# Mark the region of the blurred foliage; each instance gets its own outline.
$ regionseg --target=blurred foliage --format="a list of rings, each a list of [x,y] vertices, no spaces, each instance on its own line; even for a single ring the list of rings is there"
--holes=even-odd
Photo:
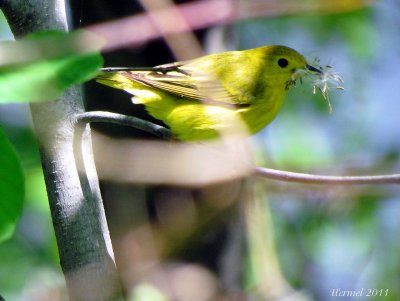
[[[136,288],[129,301],[168,301],[168,298],[161,293],[163,292],[158,291],[154,286],[143,284]]]
[[[14,231],[17,221],[21,213],[24,197],[24,180],[22,168],[14,149],[1,129],[0,130],[0,196],[1,194],[0,203],[0,243],[10,237]]]
[[[2,64],[0,64],[0,102],[25,102],[54,100],[61,96],[66,89],[73,84],[81,83],[95,76],[102,64],[102,57],[95,49],[99,50],[100,46],[100,41],[90,37],[89,35],[81,32],[77,32],[70,34],[60,31],[51,31],[32,34],[27,38],[13,42],[7,41],[0,44],[3,51]],[[90,47],[84,47],[83,41],[91,44]],[[82,45],[77,45],[77,39],[81,39]],[[92,52],[88,54],[88,50]]]
[[[334,111],[330,115],[324,100],[317,95],[312,95],[310,85],[306,83],[289,92],[283,109],[274,123],[256,137],[260,148],[259,164],[294,171],[335,174],[371,174],[398,173],[399,161],[399,143],[400,126],[393,114],[399,109],[395,82],[400,80],[400,75],[396,67],[400,64],[400,58],[395,52],[400,46],[397,29],[399,6],[392,1],[381,1],[374,6],[358,11],[344,14],[289,16],[254,21],[248,20],[236,26],[240,34],[240,48],[249,48],[264,44],[284,44],[304,52],[310,59],[318,57],[321,64],[331,64],[345,80],[345,91],[329,91]],[[395,300],[400,293],[397,283],[400,277],[400,259],[397,238],[400,232],[400,225],[395,216],[400,212],[399,188],[395,186],[383,187],[323,187],[278,183],[268,183],[269,190],[268,197],[272,208],[277,249],[284,274],[291,285],[298,289],[306,290],[316,300],[337,300],[331,293],[333,289],[352,290],[364,288],[364,295],[356,300]],[[365,289],[388,289],[388,296],[365,297]]]
[[[267,44],[282,44],[295,48],[312,59],[318,57],[321,63],[332,65],[345,80],[345,91],[329,91],[334,111],[330,115],[326,104],[320,96],[313,94],[308,82],[290,91],[282,111],[272,125],[254,138],[257,143],[258,164],[295,171],[336,174],[374,174],[393,173],[399,169],[400,128],[398,120],[399,103],[396,89],[400,78],[400,60],[399,19],[400,5],[394,0],[383,0],[370,7],[358,11],[339,14],[287,16],[242,21],[232,27],[241,48],[249,48]],[[397,300],[400,293],[400,244],[396,241],[400,235],[400,211],[399,188],[395,186],[364,186],[350,187],[303,185],[265,181],[267,186],[276,250],[284,277],[292,287],[304,291],[314,299],[323,301],[336,300],[331,290],[389,289],[388,297],[358,297],[357,300]],[[40,290],[35,278],[54,279],[46,288],[48,294],[41,300],[62,300],[58,295],[52,299],[48,297],[52,290],[62,291],[64,286],[58,262],[57,253],[36,146],[31,132],[28,118],[9,118],[9,115],[18,116],[23,108],[2,106],[0,110],[0,122],[22,160],[26,178],[26,205],[14,237],[0,245],[0,293],[8,301],[28,299]],[[166,298],[156,288],[143,284],[132,295],[133,300],[162,300]],[[251,284],[257,282],[247,262],[244,282]],[[152,45],[143,45],[126,51],[134,57]],[[98,0],[99,9],[107,5]],[[127,207],[131,197],[125,196]]]

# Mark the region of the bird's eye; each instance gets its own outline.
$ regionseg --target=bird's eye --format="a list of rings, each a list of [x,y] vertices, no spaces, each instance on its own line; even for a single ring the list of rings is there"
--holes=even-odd
[[[278,65],[282,68],[283,68],[287,67],[289,63],[287,59],[283,58],[280,58],[278,61]]]

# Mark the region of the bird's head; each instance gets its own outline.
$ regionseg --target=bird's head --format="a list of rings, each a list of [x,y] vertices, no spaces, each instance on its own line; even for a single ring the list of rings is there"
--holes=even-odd
[[[332,83],[335,88],[342,89],[343,80],[329,65],[321,66],[318,64],[318,60],[311,64],[307,62],[306,58],[295,50],[285,46],[276,45],[272,46],[265,46],[265,56],[267,59],[268,68],[270,72],[278,77],[280,81],[284,83],[284,88],[287,90],[295,86],[298,81],[302,82],[303,77],[308,77],[312,78],[313,92],[315,93],[317,89],[321,92],[322,96],[327,100],[330,110],[332,110],[329,102],[328,91],[330,87],[328,83]]]

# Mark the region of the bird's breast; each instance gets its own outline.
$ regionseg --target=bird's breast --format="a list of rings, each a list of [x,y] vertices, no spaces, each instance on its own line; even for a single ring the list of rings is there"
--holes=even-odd
[[[252,104],[245,108],[239,109],[238,111],[251,134],[257,133],[269,124],[276,116],[280,109],[282,105],[285,93],[273,93],[265,99],[256,102]]]

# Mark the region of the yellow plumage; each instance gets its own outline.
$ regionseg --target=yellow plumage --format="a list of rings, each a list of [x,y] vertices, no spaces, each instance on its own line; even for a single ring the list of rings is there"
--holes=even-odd
[[[262,129],[273,120],[280,109],[287,90],[302,76],[307,73],[319,74],[321,71],[307,64],[305,58],[293,49],[283,46],[266,46],[253,49],[213,54],[189,61],[158,66],[147,70],[141,69],[120,68],[120,72],[111,68],[100,73],[97,78],[98,82],[118,89],[122,89],[133,95],[132,101],[136,104],[144,104],[150,115],[162,121],[169,126],[175,138],[186,141],[196,141],[216,138],[222,135],[248,134],[254,134]]]

